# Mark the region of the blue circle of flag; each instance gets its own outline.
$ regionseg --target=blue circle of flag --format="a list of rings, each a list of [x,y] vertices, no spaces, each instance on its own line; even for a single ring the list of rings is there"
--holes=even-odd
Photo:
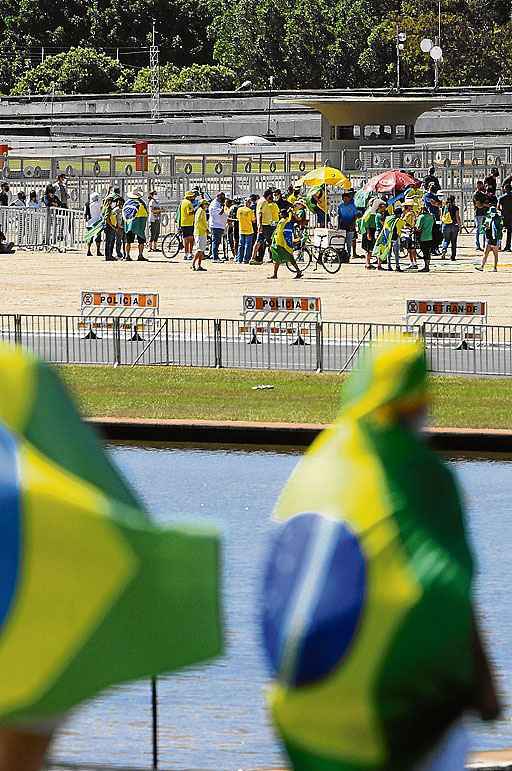
[[[327,676],[341,661],[348,651],[356,633],[365,602],[367,574],[365,557],[357,537],[345,522],[334,520],[315,513],[301,513],[280,525],[272,546],[264,577],[263,598],[263,629],[264,645],[273,675],[282,682],[296,687],[313,683]]]

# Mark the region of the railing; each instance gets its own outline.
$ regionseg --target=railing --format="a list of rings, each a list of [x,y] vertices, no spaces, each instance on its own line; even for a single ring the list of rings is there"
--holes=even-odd
[[[70,316],[0,314],[0,339],[22,346],[50,362],[58,364],[138,365],[204,367],[321,372],[345,372],[357,366],[360,357],[372,342],[403,333],[422,338],[425,342],[429,370],[435,373],[512,376],[512,326],[429,323],[416,326],[328,321],[322,322],[287,322],[283,321],[245,322],[239,319],[177,318],[88,317]]]
[[[86,228],[84,214],[81,210],[57,208],[57,207],[34,209],[14,206],[0,207],[0,230],[4,232],[7,241],[12,241],[18,249],[67,251],[83,247]],[[173,209],[162,213],[161,222],[161,236],[175,228],[175,214]]]

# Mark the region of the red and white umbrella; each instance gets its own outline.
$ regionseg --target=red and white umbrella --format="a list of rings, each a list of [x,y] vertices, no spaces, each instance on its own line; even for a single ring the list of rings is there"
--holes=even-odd
[[[398,193],[408,187],[416,187],[421,186],[421,182],[409,174],[399,170],[388,170],[369,179],[363,188],[365,192],[392,193]]]

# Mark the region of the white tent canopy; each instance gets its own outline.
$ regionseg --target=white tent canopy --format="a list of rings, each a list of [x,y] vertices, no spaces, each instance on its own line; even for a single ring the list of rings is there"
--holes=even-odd
[[[275,144],[267,139],[263,137],[254,135],[249,135],[247,136],[243,136],[236,139],[231,142],[232,145],[270,145]]]

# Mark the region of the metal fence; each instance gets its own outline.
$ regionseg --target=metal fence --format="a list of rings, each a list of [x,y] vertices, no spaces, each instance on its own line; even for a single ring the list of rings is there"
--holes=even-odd
[[[39,315],[0,314],[0,339],[24,347],[50,362],[59,364],[138,365],[207,367],[314,372],[345,372],[357,366],[360,355],[375,341],[404,333],[424,340],[429,370],[437,373],[511,376],[512,372],[512,330],[510,326],[431,323],[410,327],[403,325],[327,321],[323,322],[291,322],[281,321],[247,322],[240,319],[176,318],[145,319]]]
[[[53,207],[49,208],[33,209],[14,206],[0,208],[0,230],[5,234],[7,241],[12,241],[18,249],[66,251],[80,249],[83,245],[86,228],[84,213],[80,210]],[[175,229],[175,210],[162,211],[161,222],[161,236]]]

